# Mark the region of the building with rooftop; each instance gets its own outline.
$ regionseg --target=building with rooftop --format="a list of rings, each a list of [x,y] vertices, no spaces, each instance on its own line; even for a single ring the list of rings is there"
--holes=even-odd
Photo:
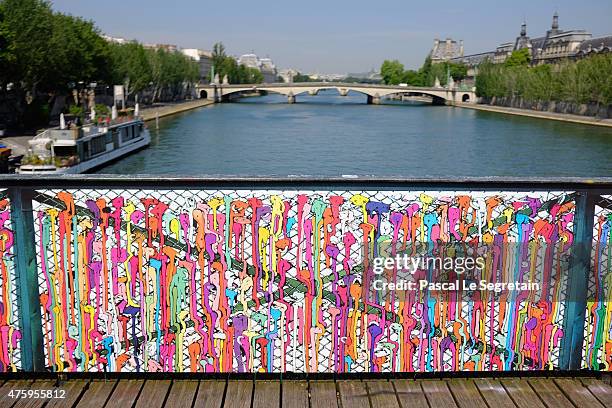
[[[273,62],[270,58],[266,57],[260,59],[260,70],[264,78],[264,83],[273,83],[277,81],[277,71],[276,67]]]
[[[464,52],[463,44],[463,40],[457,41],[450,38],[446,38],[443,42],[436,38],[432,49],[429,55],[432,63],[438,63],[448,61],[454,58],[458,58],[463,56]]]
[[[592,34],[583,29],[561,30],[558,13],[554,13],[551,26],[542,36],[531,38],[528,34],[526,21],[522,23],[519,34],[513,41],[505,42],[497,46],[495,50],[474,54],[456,56],[447,60],[454,63],[462,63],[468,66],[468,81],[476,75],[478,65],[487,59],[495,64],[504,63],[509,56],[515,51],[523,49],[529,50],[531,65],[557,63],[565,59],[577,59],[596,54],[610,52],[612,48],[612,36],[606,36],[592,39]],[[435,55],[439,62],[453,51],[454,47],[436,47],[438,43],[436,39],[431,54],[433,63]]]
[[[143,47],[147,49],[159,50],[161,49],[167,52],[175,52],[179,50],[178,46],[174,44],[158,44],[152,43],[154,44],[143,44]]]
[[[260,69],[260,62],[258,56],[255,54],[251,53],[249,54],[245,54],[241,55],[237,60],[238,65],[244,65],[247,67],[251,68]]]
[[[191,58],[199,64],[200,82],[205,83],[208,81],[208,77],[211,72],[212,64],[212,52],[193,48],[188,48],[186,49],[180,49],[181,53]]]
[[[242,55],[236,60],[239,65],[244,65],[250,68],[258,69],[262,74],[264,79],[263,82],[266,83],[273,83],[277,81],[277,75],[278,73],[275,65],[270,57],[260,58],[254,53],[251,53]]]
[[[494,63],[503,63],[515,50],[528,49],[532,65],[536,65],[548,63],[556,63],[564,59],[575,59],[594,54],[609,52],[612,48],[612,36],[593,38],[591,33],[583,29],[564,30],[560,28],[558,13],[554,13],[551,26],[542,36],[531,38],[528,34],[526,21],[522,23],[519,34],[513,41],[505,42],[497,46],[495,50],[482,53],[453,57],[449,61],[465,63],[469,66],[475,66],[487,58]]]

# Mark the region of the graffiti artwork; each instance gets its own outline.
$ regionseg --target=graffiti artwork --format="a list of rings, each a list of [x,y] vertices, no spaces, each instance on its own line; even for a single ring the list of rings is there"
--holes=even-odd
[[[585,347],[583,351],[583,367],[598,370],[612,371],[612,308],[610,304],[612,297],[612,235],[610,231],[612,227],[612,209],[596,205],[593,238],[593,248],[591,260],[591,272],[589,284],[589,298],[587,304],[585,334]],[[603,200],[612,203],[612,196],[602,196]]]
[[[564,307],[565,280],[553,278],[564,262],[573,237],[574,202],[568,193],[380,191],[245,191],[39,190],[35,205],[41,309],[47,365],[57,371],[294,372],[360,372],[551,369],[558,366]],[[516,242],[488,261],[484,273],[508,276],[538,276],[551,283],[540,298],[493,297],[481,292],[467,297],[446,294],[373,299],[362,294],[367,291],[368,257],[390,242],[396,245],[450,242]]]
[[[14,261],[14,251],[15,247],[14,236],[11,226],[10,209],[10,204],[8,198],[0,198],[0,372],[15,371],[21,368],[20,344],[21,334],[19,326]]]

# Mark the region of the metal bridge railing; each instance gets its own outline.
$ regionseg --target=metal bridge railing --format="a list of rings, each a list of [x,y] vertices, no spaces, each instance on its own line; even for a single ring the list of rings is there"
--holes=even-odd
[[[417,372],[612,369],[611,277],[612,180],[470,180],[181,178],[69,176],[63,177],[8,177],[1,179],[0,218],[0,368],[5,371],[150,372]],[[533,279],[544,284],[538,293],[496,292],[486,289],[407,293],[383,292],[373,287],[373,258],[398,250],[435,256],[480,253],[486,262],[473,278],[496,282]],[[433,265],[415,273],[430,280],[455,280],[456,271]],[[388,279],[398,279],[394,266],[383,273]]]

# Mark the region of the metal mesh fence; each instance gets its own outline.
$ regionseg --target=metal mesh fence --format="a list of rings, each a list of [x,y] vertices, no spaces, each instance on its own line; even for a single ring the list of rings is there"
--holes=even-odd
[[[584,338],[583,359],[582,368],[608,371],[612,370],[612,308],[610,304],[612,300],[612,235],[610,231],[612,227],[612,195],[605,195],[597,199],[595,205],[595,216],[593,230],[593,244],[591,254],[591,273],[589,277],[587,308],[585,316],[586,320]]]
[[[13,372],[21,369],[21,334],[19,321],[18,290],[14,256],[15,243],[11,223],[11,210],[10,201],[6,194],[6,190],[0,190],[0,372]]]
[[[46,365],[56,371],[327,372],[357,372],[550,369],[557,367],[567,281],[558,272],[567,262],[567,241],[573,230],[574,201],[570,192],[392,191],[154,190],[52,189],[36,191],[34,213]],[[523,268],[534,277],[551,276],[546,294],[540,299],[484,296],[479,301],[465,293],[457,297],[441,294],[425,298],[373,300],[362,293],[369,292],[363,276],[367,260],[382,243],[497,242],[519,243],[505,248],[498,266],[482,272],[508,278]]]

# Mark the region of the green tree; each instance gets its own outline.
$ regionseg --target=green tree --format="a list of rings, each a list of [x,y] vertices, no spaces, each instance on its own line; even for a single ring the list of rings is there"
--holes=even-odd
[[[461,81],[467,77],[467,74],[468,68],[465,64],[459,63],[446,62],[445,64],[448,69],[449,69],[451,77],[456,81]]]
[[[0,32],[6,45],[2,52],[2,57],[5,63],[2,68],[2,80],[4,84],[13,83],[18,89],[29,90],[34,93],[37,87],[53,68],[49,64],[49,58],[54,51],[49,48],[49,40],[53,34],[53,16],[49,3],[36,0],[3,0],[0,4],[1,13],[4,18],[0,22]]]
[[[199,67],[197,63],[188,57],[178,52],[169,52],[163,49],[153,50],[145,50],[147,55],[151,71],[151,79],[153,87],[153,101],[161,100],[165,94],[167,99],[174,99],[184,93],[185,89],[191,86],[199,80]]]
[[[293,76],[293,82],[297,83],[304,82],[313,82],[313,80],[307,75],[306,75],[299,72]]]
[[[500,97],[519,97],[531,102],[542,101],[549,101],[568,102],[576,104],[584,104],[591,103],[600,106],[612,106],[612,53],[594,56],[577,61],[565,61],[556,65],[542,65],[531,67],[525,64],[520,65],[496,64],[486,61],[479,65],[476,80],[477,95],[487,98]]]
[[[221,68],[227,57],[225,53],[225,48],[222,42],[218,42],[213,45],[212,56],[212,65],[215,70],[215,73],[218,73]],[[210,78],[208,79],[212,80],[215,78]]]
[[[13,106],[13,116],[19,121],[25,121],[27,115],[30,119],[41,120],[49,110],[49,104],[56,96],[64,94],[77,84],[87,84],[93,81],[107,81],[110,77],[109,50],[108,45],[100,36],[96,27],[89,21],[59,13],[53,13],[49,2],[38,0],[0,0],[0,58],[2,65],[0,72],[0,97],[5,93],[8,84],[12,84],[12,92],[17,101]],[[31,112],[38,108],[40,112]]]
[[[110,48],[108,44],[100,35],[97,29],[92,22],[59,13],[55,13],[52,20],[52,35],[49,41],[49,46],[53,51],[49,55],[47,76],[44,81],[48,91],[67,91],[70,83],[82,83],[86,84],[96,81],[102,81],[106,82],[113,77],[109,67],[110,53]]]
[[[234,84],[247,83],[259,83],[263,82],[263,76],[259,70],[255,68],[247,67],[243,65],[238,65],[237,61],[232,57],[226,55],[224,46],[221,42],[214,44],[212,54],[212,63],[214,68],[215,74],[218,74],[221,81],[227,75],[229,82]],[[214,79],[209,74],[209,81]]]
[[[136,42],[131,42],[124,44],[112,44],[111,48],[113,72],[113,76],[116,83],[122,83],[125,89],[126,96],[130,96],[143,90],[152,82],[152,75],[153,71],[150,62],[150,58],[142,45]]]
[[[406,70],[402,75],[401,82],[410,85],[417,86],[421,86],[422,82],[422,78],[417,71],[411,70]]]
[[[529,65],[531,58],[530,52],[526,47],[522,49],[513,51],[509,57],[505,60],[504,64],[506,67],[525,66]]]
[[[390,85],[396,85],[400,83],[404,74],[404,66],[397,60],[385,60],[381,66],[380,73],[383,78],[384,83]]]

